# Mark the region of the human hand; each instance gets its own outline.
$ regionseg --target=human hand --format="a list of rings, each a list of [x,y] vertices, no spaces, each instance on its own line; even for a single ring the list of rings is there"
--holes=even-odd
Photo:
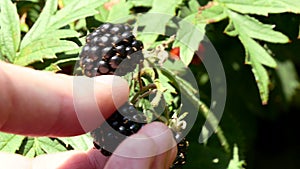
[[[0,61],[0,131],[31,136],[49,136],[53,137],[64,136],[72,136],[86,133],[86,128],[93,129],[100,125],[104,121],[98,118],[99,114],[90,112],[84,115],[89,122],[89,126],[83,128],[74,107],[73,92],[73,77],[46,72],[38,71],[5,63]],[[172,163],[176,156],[176,144],[168,127],[161,123],[157,122],[153,122],[144,126],[137,134],[131,136],[122,142],[111,157],[105,157],[97,149],[92,149],[86,152],[80,151],[70,151],[53,154],[42,155],[32,159],[16,154],[0,153],[0,161],[1,167],[8,169],[12,168],[25,169],[33,168],[34,169],[42,168],[78,169],[100,168],[111,169],[125,168],[136,169],[167,169]],[[112,76],[100,76],[96,78],[95,95],[98,107],[104,118],[109,117],[116,109],[115,103],[122,104],[126,102],[128,98],[128,86],[126,82],[120,78]],[[85,110],[89,112],[89,103],[87,102]],[[118,92],[118,97],[113,97],[113,92]],[[112,78],[115,83],[112,88]]]

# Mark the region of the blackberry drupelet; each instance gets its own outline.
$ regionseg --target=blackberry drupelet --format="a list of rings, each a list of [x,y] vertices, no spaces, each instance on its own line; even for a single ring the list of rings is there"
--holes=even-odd
[[[100,75],[113,74],[122,76],[123,75],[134,70],[137,64],[138,64],[144,59],[142,52],[143,47],[143,43],[135,38],[130,27],[124,24],[116,24],[106,23],[97,28],[97,29],[87,36],[86,43],[82,49],[80,56],[80,65],[83,71],[83,74],[89,77],[99,76]]]
[[[146,123],[146,118],[144,115],[134,108],[134,106],[128,103],[125,103],[124,105],[119,108],[119,110],[115,111],[106,121],[106,123],[104,123],[98,128],[92,131],[91,134],[94,139],[94,144],[95,148],[99,149],[103,155],[108,156],[112,155],[111,154],[116,148],[126,137],[138,132],[141,127]]]

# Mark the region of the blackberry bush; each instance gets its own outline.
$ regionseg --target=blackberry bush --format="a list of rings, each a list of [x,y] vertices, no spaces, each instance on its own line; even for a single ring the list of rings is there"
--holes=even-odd
[[[112,74],[122,76],[134,70],[139,64],[143,62],[144,58],[142,51],[143,47],[143,43],[135,38],[130,27],[124,24],[118,24],[106,23],[97,28],[97,29],[87,36],[85,44],[80,55],[80,65],[83,74],[89,77]],[[132,101],[135,103],[128,102],[122,106],[109,117],[104,124],[90,133],[94,139],[94,144],[95,148],[99,149],[103,155],[110,156],[111,154],[116,148],[126,137],[138,132],[138,130],[148,121],[145,119],[149,118],[149,114],[144,114],[146,111],[138,111],[134,105],[136,103],[144,97],[155,91],[156,87],[155,84],[143,84],[142,79],[143,73],[139,73],[137,81],[141,82],[138,84],[147,86],[139,86],[139,89],[134,92],[135,94]],[[186,154],[188,143],[184,138],[178,145],[178,152],[176,160],[171,168],[173,169],[182,167],[186,160]],[[167,116],[165,121],[161,120],[172,129],[172,127],[177,128],[176,123],[168,118]],[[182,139],[180,136],[180,131],[173,130],[175,139],[178,140]],[[155,112],[153,112],[150,118],[154,120]],[[143,110],[143,105],[139,107]]]

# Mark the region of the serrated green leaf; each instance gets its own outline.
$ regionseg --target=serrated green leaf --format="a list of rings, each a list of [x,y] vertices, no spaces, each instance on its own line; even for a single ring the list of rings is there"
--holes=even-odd
[[[173,16],[174,15],[170,15],[161,13],[155,13],[149,12],[145,14],[144,14],[137,18],[139,19],[137,20],[138,26],[144,26],[143,32],[141,33],[146,34],[164,35],[166,32],[166,26],[167,24]],[[160,18],[158,19],[153,19],[155,18]]]
[[[24,156],[29,157],[33,157],[44,154],[49,153],[54,153],[59,152],[66,151],[66,148],[62,145],[56,140],[53,140],[47,137],[37,137],[31,138],[33,137],[28,137],[22,153]]]
[[[189,16],[185,18],[181,21],[179,23],[179,29],[176,35],[176,39],[174,43],[173,42],[173,47],[180,47],[180,57],[183,63],[187,66],[191,61],[195,51],[197,51],[200,43],[203,40],[205,32],[205,28],[206,24],[202,23],[199,23],[199,21],[197,17],[197,13]]]
[[[263,66],[257,59],[256,57],[251,57],[251,54],[250,56],[250,62],[252,67],[252,71],[254,75],[259,91],[262,102],[263,105],[267,104],[269,96],[269,88],[270,80],[267,71]]]
[[[110,10],[106,9],[103,5],[98,9],[100,9],[99,13],[101,14],[95,16],[96,19],[102,22],[120,23],[123,22],[127,21],[128,19],[132,17],[131,15],[130,17],[130,10],[133,6],[133,4],[124,0],[121,0],[121,1],[113,6],[112,7]]]
[[[51,153],[62,152],[68,150],[65,147],[56,140],[53,140],[47,137],[38,137],[36,140],[40,146],[42,150],[46,152],[47,154]]]
[[[242,0],[244,1],[238,0],[219,0],[220,3],[225,6],[233,10],[237,11],[241,13],[250,14],[255,14],[267,16],[270,13],[282,13],[287,12],[300,13],[300,4],[298,0]]]
[[[151,40],[153,40],[155,36],[158,37],[158,35],[165,35],[166,33],[166,26],[169,22],[172,17],[174,17],[176,8],[182,1],[183,0],[166,0],[162,1],[158,0],[153,0],[152,3],[152,7],[148,12],[144,14],[139,16],[137,20],[138,26],[140,26],[144,27],[143,32],[144,34],[148,34],[149,35],[147,36],[151,36]],[[154,41],[152,42],[149,41],[148,43],[154,43]],[[149,34],[152,34],[152,36],[150,35]]]
[[[49,31],[49,29],[47,29],[48,26],[52,15],[56,12],[57,8],[57,5],[58,1],[56,0],[47,0],[43,9],[39,17],[32,27],[29,31],[24,37],[21,43],[21,49],[28,45],[29,43],[38,38],[42,35],[45,34],[46,31]],[[50,31],[52,31],[51,29]]]
[[[21,35],[20,30],[20,25],[19,18],[16,7],[12,2],[11,0],[1,0],[0,3],[0,12],[1,10],[0,17],[0,28],[1,26],[0,33],[0,42],[1,48],[0,46],[0,51],[3,55],[7,57],[10,62],[12,62],[16,56],[16,52],[18,51],[20,43],[20,39]]]
[[[226,18],[227,18],[227,14],[224,9],[224,7],[218,4],[216,5],[212,5],[214,6],[205,9],[201,11],[201,13],[199,15],[199,19],[205,21],[207,23],[219,22],[220,21]]]
[[[83,135],[71,137],[65,137],[57,138],[62,141],[67,145],[70,145],[76,150],[86,151],[92,148],[93,146],[93,140],[91,136],[89,135],[91,134],[85,134]]]
[[[238,148],[235,144],[233,151],[233,157],[230,161],[228,166],[227,169],[244,169],[243,165],[246,163],[244,161],[240,161],[239,158]]]
[[[32,42],[24,48],[23,48],[16,59],[15,58],[14,64],[17,64],[23,66],[33,63],[36,61],[43,61],[43,59],[47,59],[56,58],[55,54],[60,52],[64,52],[70,50],[72,50],[79,47],[73,42],[65,40],[51,39],[40,39]]]
[[[73,1],[62,9],[58,11],[57,12],[51,19],[49,25],[50,28],[48,29],[53,30],[58,29],[76,20],[90,16],[97,14],[99,12],[95,9],[98,7],[102,5],[106,0],[93,0],[85,1],[79,0],[75,0]]]
[[[278,65],[278,66],[276,70],[277,73],[281,82],[282,89],[284,94],[285,98],[288,102],[291,101],[296,91],[296,90],[299,86],[300,85],[297,73],[297,71],[294,64],[291,60],[286,60],[288,61],[277,61]]]
[[[84,18],[88,16],[91,16],[97,13],[95,9],[104,3],[104,0],[100,1],[98,0],[84,1],[78,0],[74,1],[66,6],[62,9],[58,11],[57,10],[57,0],[48,0],[46,3],[44,8],[38,19],[28,33],[26,34],[21,43],[21,49],[25,48],[31,42],[41,38],[43,36],[52,33],[56,30],[78,19]]]
[[[244,34],[252,38],[274,43],[285,43],[289,42],[289,38],[285,35],[280,32],[272,30],[276,26],[272,25],[264,24],[259,21],[253,17],[251,17],[247,15],[242,15],[237,13],[230,10],[226,10],[232,23],[236,31],[240,34]]]
[[[179,4],[181,4],[183,0],[163,0],[165,1],[157,0],[153,0],[152,3],[152,7],[150,11],[148,12],[154,13],[158,13],[165,14],[169,15],[174,16],[176,8],[177,8]]]
[[[277,64],[276,62],[265,49],[252,39],[249,37],[240,35],[239,38],[245,48],[246,52],[246,59],[245,63],[247,64],[251,64],[251,60],[254,58],[257,61],[261,64],[274,68],[278,65]],[[249,61],[250,63],[248,63]]]
[[[68,62],[73,61],[77,61],[80,59],[77,57],[75,58],[73,58],[61,59],[56,62],[52,63],[47,67],[43,70],[47,71],[56,72],[61,70],[59,66],[58,66],[59,64]]]
[[[228,25],[226,27],[224,31],[224,33],[225,33],[230,36],[237,36],[239,33],[235,28],[232,20],[230,20]]]
[[[24,146],[24,148],[22,154],[23,155],[27,157],[32,158],[36,156],[36,151],[34,147],[34,138],[27,138],[27,140]],[[40,148],[41,154],[43,153],[43,152]]]
[[[0,132],[0,151],[5,152],[15,153],[19,148],[22,143],[22,142],[25,137],[20,135],[9,134]]]

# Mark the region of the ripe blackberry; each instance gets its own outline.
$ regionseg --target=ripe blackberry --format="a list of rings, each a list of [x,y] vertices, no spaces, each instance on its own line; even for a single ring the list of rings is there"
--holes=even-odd
[[[92,131],[91,134],[94,139],[94,144],[95,148],[99,149],[103,155],[108,156],[112,155],[111,154],[116,148],[126,137],[138,132],[141,127],[146,123],[146,117],[134,108],[134,106],[128,103],[125,103],[124,105],[119,108],[120,109],[116,111],[105,121],[108,123],[103,123],[100,127]]]
[[[93,77],[99,75],[114,74],[122,76],[129,72],[133,71],[138,63],[144,59],[142,52],[143,47],[143,43],[135,38],[130,27],[124,24],[116,24],[106,23],[97,28],[97,29],[87,36],[86,43],[82,49],[80,56],[80,65],[82,68],[83,74],[89,77]]]
[[[188,150],[189,142],[185,139],[187,138],[183,138],[177,145],[178,150],[177,155],[175,160],[170,168],[171,169],[182,169],[183,166],[186,162],[187,148]]]

